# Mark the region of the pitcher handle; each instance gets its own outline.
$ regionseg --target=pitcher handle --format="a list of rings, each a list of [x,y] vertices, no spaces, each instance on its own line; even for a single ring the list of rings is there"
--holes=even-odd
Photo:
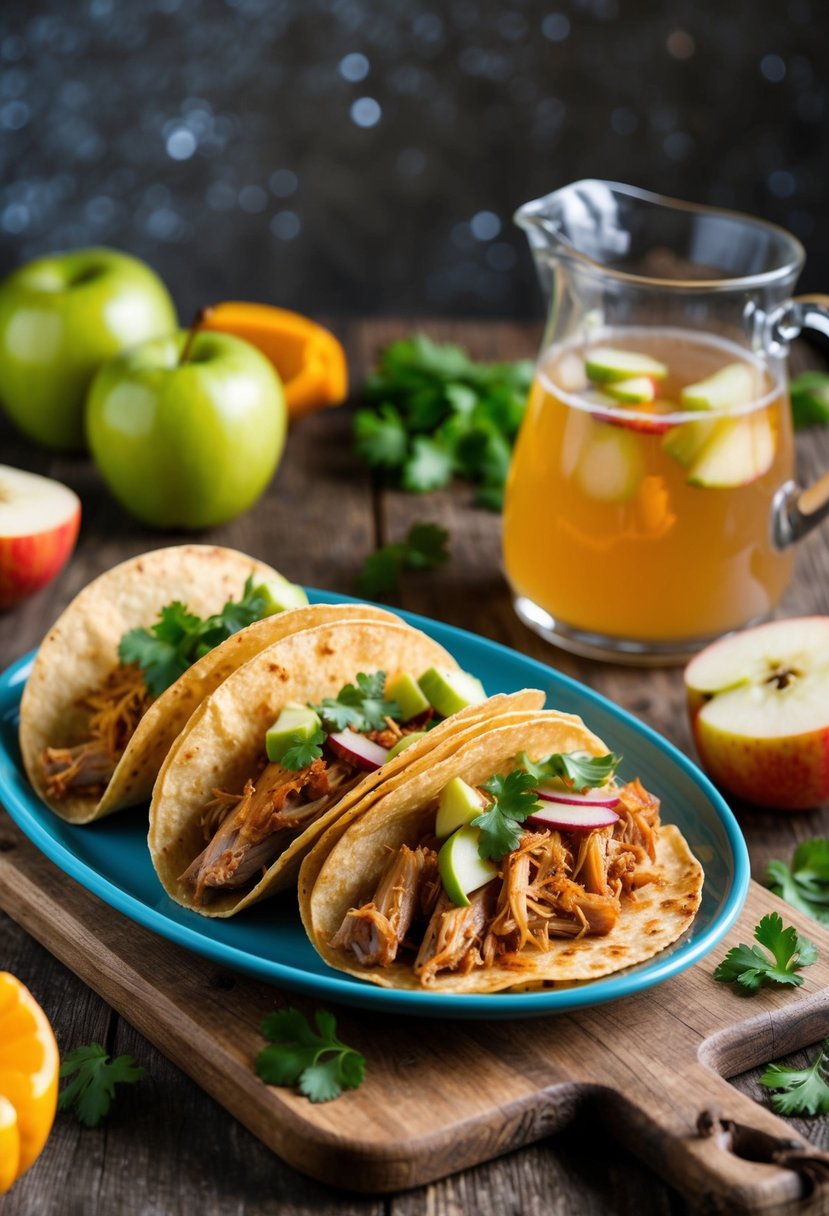
[[[772,537],[776,548],[783,549],[796,542],[829,516],[829,471],[809,487],[804,488],[790,480],[776,494],[772,509]],[[829,338],[829,296],[817,294],[796,297],[768,318],[770,344],[782,352],[806,328],[814,328]]]

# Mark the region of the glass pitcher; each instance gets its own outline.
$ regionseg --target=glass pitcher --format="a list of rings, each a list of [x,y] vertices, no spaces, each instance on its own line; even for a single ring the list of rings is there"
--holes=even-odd
[[[774,610],[791,575],[793,542],[829,513],[829,474],[806,491],[792,481],[794,458],[785,364],[788,343],[809,325],[829,335],[829,297],[791,298],[805,255],[797,239],[775,225],[737,214],[686,204],[623,185],[586,179],[522,206],[514,217],[528,236],[542,283],[549,296],[549,315],[530,399],[514,453],[503,516],[504,563],[518,615],[542,636],[564,648],[591,657],[650,664],[678,662],[727,631],[762,620]]]

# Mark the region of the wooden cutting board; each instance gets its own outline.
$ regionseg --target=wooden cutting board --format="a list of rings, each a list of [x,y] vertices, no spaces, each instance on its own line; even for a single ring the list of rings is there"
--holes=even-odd
[[[314,1105],[288,1089],[270,1088],[257,1079],[252,1063],[264,1043],[258,1029],[264,1014],[289,1003],[311,1012],[315,1003],[226,971],[148,932],[106,906],[47,861],[0,810],[0,906],[284,1160],[312,1177],[357,1191],[389,1192],[421,1185],[539,1139],[563,1127],[585,1103],[599,1123],[678,1188],[703,1203],[706,1211],[765,1211],[796,1203],[809,1190],[800,1173],[738,1157],[717,1138],[701,1138],[696,1129],[700,1111],[716,1107],[723,1117],[791,1141],[792,1130],[769,1110],[734,1089],[723,1079],[819,1041],[829,1033],[829,933],[753,882],[744,912],[724,943],[689,971],[637,996],[568,1015],[528,1021],[460,1022],[407,1019],[336,1007],[341,1038],[367,1056],[367,1079],[361,1087],[328,1104]],[[773,908],[819,946],[820,960],[804,972],[805,984],[796,992],[765,990],[750,998],[710,978],[714,966],[730,945],[751,941],[754,924]],[[826,1213],[823,1191],[807,1210]]]

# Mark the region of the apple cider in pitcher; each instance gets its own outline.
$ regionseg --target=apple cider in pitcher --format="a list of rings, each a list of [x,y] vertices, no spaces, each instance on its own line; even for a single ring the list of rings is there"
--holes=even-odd
[[[603,332],[598,342],[558,345],[541,358],[513,458],[504,511],[504,555],[506,571],[522,615],[538,624],[550,618],[558,629],[659,644],[714,636],[768,614],[776,605],[788,580],[793,554],[774,549],[769,519],[775,494],[791,475],[793,458],[789,405],[783,385],[760,359],[723,339],[682,329],[622,328]]]

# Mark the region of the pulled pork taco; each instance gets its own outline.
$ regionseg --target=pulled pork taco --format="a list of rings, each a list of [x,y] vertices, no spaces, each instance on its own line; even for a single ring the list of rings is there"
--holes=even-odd
[[[266,565],[242,553],[214,546],[184,545],[152,551],[118,565],[92,582],[70,603],[42,643],[21,700],[20,743],[27,774],[38,794],[60,817],[81,825],[129,805],[148,800],[163,757],[197,705],[236,667],[286,633],[352,611],[331,607],[282,608],[307,601],[303,591]]]
[[[167,893],[180,904],[209,916],[229,917],[255,901],[294,885],[302,858],[332,822],[394,783],[398,775],[422,764],[448,744],[458,724],[483,722],[509,698],[483,700],[483,690],[432,638],[402,623],[356,619],[323,625],[297,633],[267,648],[230,675],[196,712],[171,749],[156,781],[150,812],[149,846],[154,866]],[[515,701],[538,709],[544,695],[529,691]],[[421,688],[431,689],[431,702]]]
[[[578,718],[545,710],[517,721],[494,717],[483,732],[419,773],[408,774],[353,817],[343,831],[327,831],[304,861],[299,878],[300,912],[310,940],[328,965],[381,986],[462,993],[489,993],[595,979],[650,958],[676,940],[688,928],[699,906],[704,873],[676,826],[660,823],[659,801],[635,779],[623,784],[615,776],[618,760]]]

